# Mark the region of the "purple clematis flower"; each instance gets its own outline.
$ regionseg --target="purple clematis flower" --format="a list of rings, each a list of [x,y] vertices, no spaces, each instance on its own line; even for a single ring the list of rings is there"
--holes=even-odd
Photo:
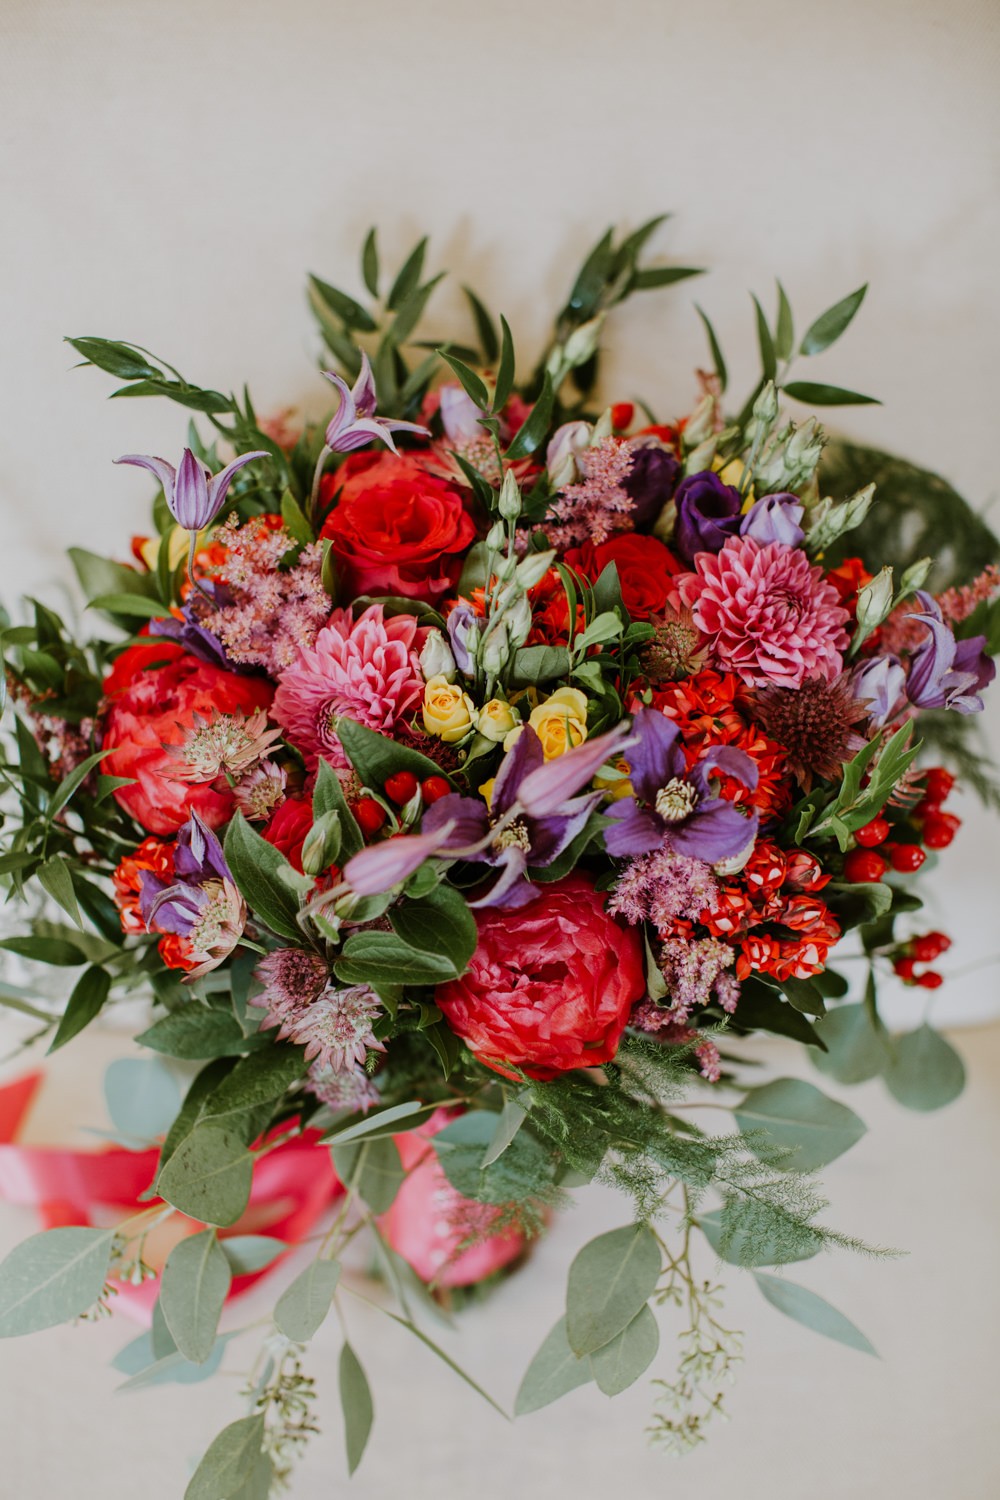
[[[804,532],[800,524],[804,514],[804,507],[798,497],[789,493],[779,493],[766,496],[756,501],[742,519],[740,527],[740,535],[750,537],[761,545],[778,543],[789,546],[799,546],[804,539]]]
[[[451,794],[434,803],[423,818],[422,829],[426,835],[452,825],[450,833],[443,835],[440,850],[449,852],[473,845],[477,852],[467,855],[469,862],[489,866],[500,873],[487,894],[468,904],[473,908],[523,906],[538,894],[525,875],[529,866],[543,868],[551,864],[583,828],[602,793],[596,792],[559,801],[546,813],[536,816],[521,810],[518,795],[524,781],[545,765],[541,741],[530,725],[525,727],[504,759],[494,785],[490,808],[480,799]],[[495,837],[488,837],[495,826]]]
[[[709,752],[689,773],[675,723],[655,709],[641,709],[633,719],[637,740],[628,757],[635,796],[614,803],[607,811],[614,824],[604,832],[605,846],[612,856],[643,855],[665,847],[678,854],[713,864],[736,857],[756,838],[758,815],[743,816],[732,803],[714,795],[709,779],[714,769],[737,778],[751,791],[757,786],[758,774],[753,761],[743,752],[727,746]]]
[[[375,382],[370,363],[366,354],[362,354],[361,370],[353,387],[349,387],[344,379],[336,372],[322,371],[323,375],[335,385],[341,397],[340,406],[326,428],[325,443],[328,450],[340,453],[348,453],[361,448],[376,439],[381,439],[393,453],[397,452],[392,436],[392,431],[406,431],[428,436],[428,428],[405,421],[393,421],[375,415],[377,402]]]
[[[981,635],[958,641],[944,620],[940,607],[930,594],[919,590],[916,595],[923,609],[909,617],[926,625],[928,637],[912,656],[906,686],[907,699],[916,707],[927,709],[952,709],[965,715],[981,712],[984,706],[980,693],[996,676],[996,664],[984,652],[986,637]]]
[[[214,476],[189,448],[185,448],[178,469],[161,458],[139,455],[123,455],[115,463],[144,467],[154,474],[162,486],[169,511],[181,528],[195,534],[208,526],[221,509],[233,478],[238,471],[253,460],[271,456],[264,450],[241,455]]]
[[[852,671],[850,678],[850,691],[853,698],[863,703],[873,726],[880,728],[896,716],[906,705],[906,672],[898,658],[892,655],[883,655],[863,662]]]
[[[239,673],[253,670],[232,661],[227,655],[220,639],[199,621],[195,600],[200,597],[207,599],[220,608],[231,601],[231,595],[224,585],[211,580],[200,582],[197,593],[192,592],[180,608],[181,619],[172,614],[150,621],[150,634],[171,640],[201,660],[223,669]]]
[[[141,873],[140,909],[148,930],[177,934],[187,939],[196,967],[188,973],[191,980],[220,965],[241,939],[247,918],[246,904],[237,888],[217,837],[194,812],[189,821],[180,829],[174,851],[175,884],[168,886],[147,870]]]

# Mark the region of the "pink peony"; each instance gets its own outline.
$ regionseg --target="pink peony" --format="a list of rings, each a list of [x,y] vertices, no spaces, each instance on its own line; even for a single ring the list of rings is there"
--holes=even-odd
[[[321,757],[341,770],[349,765],[334,727],[341,716],[380,732],[390,733],[397,723],[421,704],[424,688],[418,655],[424,633],[411,615],[399,615],[386,619],[381,605],[372,605],[355,621],[348,610],[335,610],[311,646],[301,648],[293,665],[282,674],[273,704],[273,715],[293,745],[301,751],[311,772]]]
[[[699,629],[711,638],[711,648],[717,663],[753,686],[777,685],[797,689],[810,676],[832,681],[842,672],[842,655],[850,640],[843,627],[849,618],[834,587],[823,579],[821,567],[812,565],[803,551],[778,543],[761,545],[750,537],[731,537],[717,555],[701,551],[694,558],[695,571],[676,580],[683,602],[689,606]]]

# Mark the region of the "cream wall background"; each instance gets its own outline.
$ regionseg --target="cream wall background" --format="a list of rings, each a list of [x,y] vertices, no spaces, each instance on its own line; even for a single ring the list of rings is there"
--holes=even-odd
[[[97,333],[147,344],[207,386],[249,382],[261,411],[291,403],[318,414],[326,402],[301,285],[307,268],[358,291],[357,247],[374,221],[390,261],[428,230],[435,264],[474,284],[509,317],[520,351],[534,350],[581,254],[608,222],[630,227],[665,208],[676,214],[654,243],[666,258],[711,268],[703,281],[639,299],[613,316],[605,390],[619,397],[641,392],[665,415],[686,408],[704,351],[695,294],[720,328],[738,389],[756,371],[749,288],[770,304],[779,274],[801,323],[866,279],[873,285],[861,317],[815,374],[881,396],[885,406],[843,413],[840,428],[940,470],[978,505],[996,501],[997,244],[1000,238],[996,85],[1000,27],[997,0],[755,0],[507,0],[494,8],[451,0],[284,0],[4,0],[0,10],[0,414],[0,596],[59,588],[67,544],[120,551],[149,492],[141,475],[109,465],[123,451],[178,453],[186,417],[158,402],[107,402],[108,378],[71,367],[62,334]],[[900,1274],[843,1261],[802,1277],[856,1315],[887,1354],[883,1367],[818,1342],[736,1292],[737,1316],[751,1332],[751,1363],[736,1403],[738,1421],[685,1469],[663,1468],[636,1443],[646,1396],[612,1409],[585,1399],[534,1422],[520,1451],[433,1372],[407,1392],[387,1347],[378,1375],[390,1383],[379,1440],[357,1496],[428,1495],[598,1496],[613,1484],[637,1495],[741,1493],[776,1500],[993,1495],[998,1467],[985,1404],[989,1339],[979,1300],[997,1227],[969,1206],[978,1193],[979,1157],[954,1178],[949,1161],[969,1132],[996,1130],[995,1095],[978,1071],[972,1113],[918,1121],[880,1105],[875,1084],[851,1101],[885,1132],[829,1174],[840,1222],[888,1242],[920,1246]],[[66,1330],[1,1353],[13,1398],[0,1412],[17,1498],[103,1495],[111,1475],[139,1477],[152,1500],[179,1495],[185,1456],[229,1418],[232,1393],[171,1392],[164,1407],[185,1430],[158,1425],[150,1401],[111,1408],[111,1378],[92,1379],[93,1338],[113,1350],[126,1335],[105,1329],[86,1337]],[[943,857],[933,920],[958,938],[937,1016],[971,1020],[996,1010],[1000,969],[981,966],[997,952],[996,822],[968,803],[965,836]],[[535,1270],[470,1321],[473,1366],[510,1393],[576,1244],[621,1212],[598,1204],[561,1229]],[[293,1492],[304,1500],[332,1493],[342,1469],[329,1437]],[[950,1214],[972,1238],[960,1287],[941,1293],[954,1274]],[[432,305],[443,334],[463,327],[459,293],[443,290]],[[997,1051],[988,1033],[969,1031],[962,1045],[977,1070]],[[447,1441],[431,1425],[433,1401],[455,1414]],[[329,1410],[336,1345],[319,1353]],[[26,1220],[5,1210],[5,1244],[26,1233]],[[1000,689],[987,726],[1000,750]],[[897,1015],[914,1015],[912,992],[898,994]],[[68,1430],[85,1461],[58,1447]],[[411,1424],[396,1443],[390,1423]]]

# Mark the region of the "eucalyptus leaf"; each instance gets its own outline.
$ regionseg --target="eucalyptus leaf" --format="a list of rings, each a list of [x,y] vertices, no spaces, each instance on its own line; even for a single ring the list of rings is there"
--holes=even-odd
[[[119,1058],[110,1064],[104,1075],[104,1094],[109,1115],[116,1130],[122,1135],[140,1140],[153,1140],[167,1132],[181,1104],[181,1091],[178,1081],[162,1062],[153,1058]]]
[[[234,1277],[253,1274],[265,1268],[291,1247],[286,1242],[270,1236],[260,1235],[235,1235],[221,1239],[219,1243]]]
[[[332,1153],[335,1168],[342,1182],[356,1192],[374,1213],[380,1214],[388,1211],[394,1201],[406,1175],[398,1148],[391,1137],[376,1137],[333,1146]]]
[[[521,1382],[515,1401],[515,1415],[522,1416],[546,1407],[574,1389],[591,1382],[594,1376],[590,1358],[577,1356],[569,1344],[566,1331],[566,1317],[562,1316],[550,1331],[532,1360]]]
[[[814,1257],[822,1247],[822,1238],[818,1233],[798,1249],[780,1245],[775,1239],[755,1244],[745,1231],[739,1230],[726,1235],[722,1210],[713,1210],[697,1214],[697,1223],[716,1254],[727,1263],[743,1268],[786,1264]]]
[[[327,1143],[343,1145],[376,1132],[382,1133],[388,1128],[415,1115],[425,1112],[428,1107],[417,1101],[409,1101],[374,1111],[363,1118],[335,1131],[323,1138]]]
[[[202,1124],[197,1126],[180,1143],[160,1172],[157,1181],[157,1192],[180,1211],[209,1224],[228,1225],[240,1218],[248,1203],[252,1183],[253,1159],[236,1132],[217,1126]]]
[[[373,1403],[370,1389],[365,1373],[350,1344],[345,1341],[341,1351],[339,1366],[339,1391],[345,1426],[345,1442],[349,1474],[353,1475],[360,1463],[370,1434],[374,1413]]]
[[[838,1006],[830,1011],[820,1024],[820,1031],[827,1048],[827,1052],[812,1054],[812,1061],[819,1071],[845,1084],[854,1084],[866,1081],[880,1074],[889,1062],[889,1049],[882,1033],[874,1027],[865,1006],[861,1003]]]
[[[340,1276],[340,1266],[337,1261],[316,1259],[283,1292],[274,1309],[274,1321],[280,1332],[298,1344],[308,1342],[320,1327],[329,1312]]]
[[[647,1225],[633,1224],[598,1236],[583,1247],[570,1267],[567,1289],[567,1337],[574,1352],[581,1356],[601,1348],[628,1326],[652,1295],[661,1271],[661,1254],[654,1235]]]
[[[215,1345],[219,1319],[231,1284],[232,1275],[227,1257],[220,1246],[214,1229],[208,1229],[179,1241],[170,1253],[163,1270],[160,1300],[163,1316],[180,1353],[188,1360],[201,1365],[209,1358]]]
[[[619,1394],[635,1383],[648,1368],[657,1354],[659,1346],[659,1331],[657,1320],[647,1304],[626,1327],[612,1340],[589,1356],[594,1379],[600,1390],[609,1397]]]
[[[950,1103],[962,1093],[965,1081],[965,1069],[961,1057],[940,1033],[926,1023],[918,1028],[892,1040],[890,1061],[884,1071],[885,1081],[894,1098],[908,1108],[920,1111],[933,1111]]]
[[[865,1124],[848,1107],[829,1098],[811,1084],[798,1079],[784,1078],[748,1091],[743,1101],[734,1107],[734,1117],[744,1132],[764,1131],[773,1145],[788,1150],[776,1163],[782,1170],[810,1172],[830,1163],[856,1143],[865,1132]]]
[[[815,1293],[782,1278],[754,1271],[754,1279],[767,1301],[791,1318],[818,1333],[862,1352],[877,1356],[877,1351],[864,1334],[844,1315]]]
[[[0,1264],[0,1337],[20,1336],[70,1321],[87,1311],[101,1296],[107,1276],[115,1231],[83,1227],[60,1227],[37,1233],[16,1246]]]
[[[260,1469],[264,1432],[264,1415],[257,1414],[242,1418],[228,1425],[213,1441],[200,1463],[185,1492],[184,1500],[244,1500],[247,1485]],[[263,1490],[262,1500],[266,1500],[267,1490]]]

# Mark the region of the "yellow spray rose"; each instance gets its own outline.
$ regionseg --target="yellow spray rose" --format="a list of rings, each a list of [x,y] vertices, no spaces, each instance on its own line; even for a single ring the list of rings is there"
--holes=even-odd
[[[739,458],[735,458],[722,465],[717,459],[713,465],[722,482],[739,490],[743,483],[746,471],[743,462]],[[751,483],[747,491],[742,508],[743,513],[747,512],[755,501],[755,492],[754,487]]]
[[[472,699],[455,684],[449,683],[444,675],[438,674],[431,677],[426,683],[422,715],[425,729],[430,734],[441,739],[446,743],[456,743],[464,738],[472,728],[475,710]]]
[[[541,740],[545,761],[553,759],[582,743],[587,737],[587,700],[584,693],[576,689],[565,687],[559,689],[531,711],[528,722]],[[510,749],[520,731],[516,727],[505,739],[505,749]]]
[[[494,743],[500,743],[520,722],[520,716],[514,707],[502,699],[493,698],[477,711],[476,726],[480,734]]]
[[[190,544],[190,534],[178,525],[174,525],[166,534],[168,549],[169,564],[171,571],[175,570],[180,562],[187,557]],[[144,538],[139,548],[143,563],[151,572],[156,570],[160,549],[165,539],[158,536],[153,538]],[[198,546],[202,545],[207,534],[205,530],[199,533]]]

